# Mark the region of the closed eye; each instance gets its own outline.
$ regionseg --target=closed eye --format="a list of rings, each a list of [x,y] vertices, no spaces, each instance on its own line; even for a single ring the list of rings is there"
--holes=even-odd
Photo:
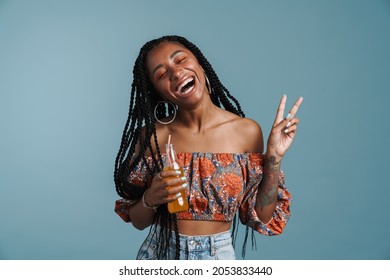
[[[178,58],[176,62],[178,64],[179,64],[186,60],[186,57],[180,57],[182,58]]]
[[[159,73],[157,77],[159,79],[163,78],[166,74],[168,72],[166,71]]]

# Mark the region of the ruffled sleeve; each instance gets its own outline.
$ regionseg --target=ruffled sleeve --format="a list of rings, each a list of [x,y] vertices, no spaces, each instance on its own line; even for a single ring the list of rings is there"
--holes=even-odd
[[[152,177],[148,171],[145,165],[144,166],[141,162],[134,166],[129,176],[128,182],[133,185],[140,188],[146,188],[151,183]],[[122,219],[124,221],[127,223],[131,222],[131,219],[129,215],[129,208],[140,200],[130,200],[121,198],[115,201],[115,205],[114,210]]]
[[[133,201],[124,199],[120,199],[115,201],[115,207],[114,209],[117,214],[121,217],[123,221],[127,223],[131,222],[131,220],[129,214],[129,209],[131,206],[132,205],[136,203],[138,201]]]
[[[263,177],[262,167],[263,159],[263,155],[251,155],[248,160],[246,172],[247,172],[247,183],[243,199],[239,209],[239,216],[242,223],[252,228],[262,234],[271,236],[281,234],[285,227],[290,217],[291,194],[287,189],[285,185],[285,180],[283,171],[281,171],[279,175],[278,198],[276,208],[271,219],[267,224],[260,221],[255,210],[256,198],[259,185]]]

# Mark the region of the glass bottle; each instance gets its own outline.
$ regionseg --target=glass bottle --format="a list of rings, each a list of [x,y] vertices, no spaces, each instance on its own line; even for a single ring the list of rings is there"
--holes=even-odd
[[[166,145],[166,156],[164,164],[164,170],[179,170],[181,174],[177,176],[181,177],[184,177],[184,174],[182,166],[178,163],[176,153],[173,144],[169,143],[167,144]],[[188,209],[188,202],[186,196],[186,192],[183,188],[180,192],[181,196],[177,198],[177,199],[173,201],[168,203],[168,211],[171,213],[175,213],[185,211],[189,210]],[[169,179],[176,178],[178,177],[169,177],[165,179]],[[177,187],[175,186],[168,186],[168,188],[173,187]]]

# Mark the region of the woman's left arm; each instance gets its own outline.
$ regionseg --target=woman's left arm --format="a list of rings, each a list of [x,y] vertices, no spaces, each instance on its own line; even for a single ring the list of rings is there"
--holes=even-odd
[[[260,220],[264,223],[266,223],[270,221],[276,208],[278,196],[278,190],[280,170],[280,165],[284,155],[291,145],[296,134],[299,119],[294,117],[298,110],[303,100],[302,96],[299,98],[291,109],[286,118],[283,117],[287,98],[284,94],[280,101],[277,112],[276,117],[267,142],[267,150],[265,154],[263,170],[263,178],[260,184],[256,199],[256,212]]]

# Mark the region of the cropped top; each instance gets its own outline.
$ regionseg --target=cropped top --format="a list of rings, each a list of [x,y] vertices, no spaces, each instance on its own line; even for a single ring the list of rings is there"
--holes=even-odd
[[[198,152],[194,153],[177,153],[178,161],[183,167],[188,183],[186,193],[189,204],[189,211],[177,213],[177,220],[232,221],[237,211],[239,211],[239,218],[242,223],[265,235],[276,235],[282,232],[290,216],[291,193],[285,187],[284,173],[280,171],[278,190],[278,201],[272,218],[268,223],[264,223],[259,220],[255,210],[256,196],[259,185],[263,177],[263,169],[264,155],[257,153],[209,153]],[[151,174],[146,171],[146,167],[140,163],[134,167],[128,179],[130,183],[145,187],[149,187],[153,178],[157,174]],[[131,222],[128,212],[129,208],[135,201],[120,199],[115,202],[115,212],[126,222]],[[150,165],[153,158],[147,156],[147,160]],[[162,154],[163,160],[166,155]]]

